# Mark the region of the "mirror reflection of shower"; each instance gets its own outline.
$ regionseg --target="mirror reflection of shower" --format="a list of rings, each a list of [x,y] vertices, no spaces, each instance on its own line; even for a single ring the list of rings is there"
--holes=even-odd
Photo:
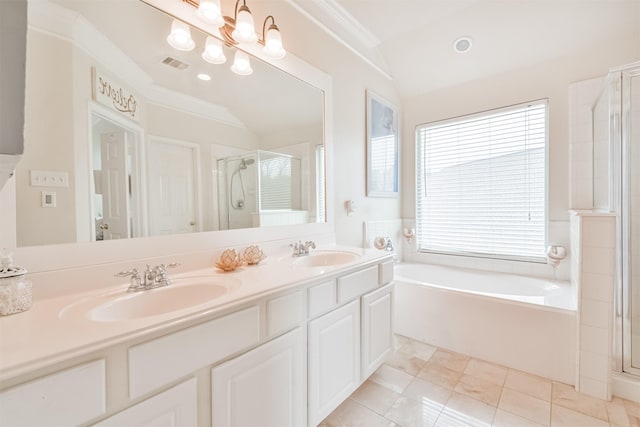
[[[217,160],[218,190],[219,230],[275,225],[285,225],[309,222],[309,207],[302,194],[303,187],[308,189],[309,183],[302,179],[310,174],[303,172],[303,161],[294,155],[259,150],[242,155],[225,157]]]
[[[246,200],[246,191],[243,179],[243,171],[246,171],[248,166],[254,165],[255,161],[252,157],[248,159],[242,158],[239,163],[238,166],[231,176],[229,185],[230,205],[233,209],[240,210],[245,208]]]

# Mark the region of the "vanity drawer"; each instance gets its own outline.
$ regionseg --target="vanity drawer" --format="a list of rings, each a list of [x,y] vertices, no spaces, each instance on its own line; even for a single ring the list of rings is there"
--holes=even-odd
[[[260,316],[258,307],[254,306],[234,313],[130,348],[128,353],[129,365],[129,398],[135,398],[187,375],[200,368],[214,363],[241,350],[257,344],[260,340]]]
[[[379,270],[380,284],[381,286],[389,283],[393,280],[394,274],[394,264],[393,259],[389,261],[385,262],[379,264]]]
[[[365,293],[378,287],[379,281],[379,269],[378,265],[375,265],[339,278],[337,281],[338,304],[342,304],[351,300]]]
[[[105,361],[102,359],[50,375],[10,389],[0,393],[0,409],[2,425],[11,426],[23,425],[27,426],[64,425],[78,425],[83,424],[105,413],[106,402]]]
[[[280,333],[285,332],[301,324],[303,320],[303,294],[301,290],[296,292],[271,299],[267,303],[267,336],[272,337]]]
[[[334,279],[311,287],[308,290],[308,310],[309,318],[313,318],[330,310],[337,306],[336,289],[336,285]]]

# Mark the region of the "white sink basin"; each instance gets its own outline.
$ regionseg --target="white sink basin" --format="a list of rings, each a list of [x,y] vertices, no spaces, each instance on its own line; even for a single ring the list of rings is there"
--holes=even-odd
[[[355,261],[361,257],[361,255],[352,252],[344,251],[320,250],[318,251],[312,251],[309,255],[300,257],[294,259],[293,264],[297,266],[314,267],[322,267],[340,265]]]
[[[102,322],[124,321],[171,313],[186,309],[205,305],[229,292],[240,284],[236,279],[228,278],[220,279],[209,278],[183,283],[177,282],[169,286],[143,291],[133,292],[119,291],[86,298],[63,309],[60,314],[61,317],[81,316],[90,320]]]

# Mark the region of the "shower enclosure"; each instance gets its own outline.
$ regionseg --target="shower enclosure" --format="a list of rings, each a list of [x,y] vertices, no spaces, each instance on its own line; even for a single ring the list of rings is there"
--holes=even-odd
[[[218,178],[218,198],[219,226],[221,230],[308,222],[308,212],[302,209],[302,171],[300,159],[289,155],[261,150],[239,156],[232,156],[217,160]]]
[[[640,61],[612,71],[607,77],[605,90],[599,98],[593,110],[593,160],[594,207],[608,209],[617,213],[616,265],[617,277],[615,308],[617,329],[615,347],[618,357],[616,362],[619,371],[629,374],[640,376]]]

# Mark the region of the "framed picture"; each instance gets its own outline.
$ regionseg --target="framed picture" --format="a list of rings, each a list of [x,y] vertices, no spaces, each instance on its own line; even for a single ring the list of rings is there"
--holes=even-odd
[[[398,197],[399,191],[399,138],[398,127],[399,121],[397,108],[389,102],[367,89],[366,94],[366,119],[367,197]]]

